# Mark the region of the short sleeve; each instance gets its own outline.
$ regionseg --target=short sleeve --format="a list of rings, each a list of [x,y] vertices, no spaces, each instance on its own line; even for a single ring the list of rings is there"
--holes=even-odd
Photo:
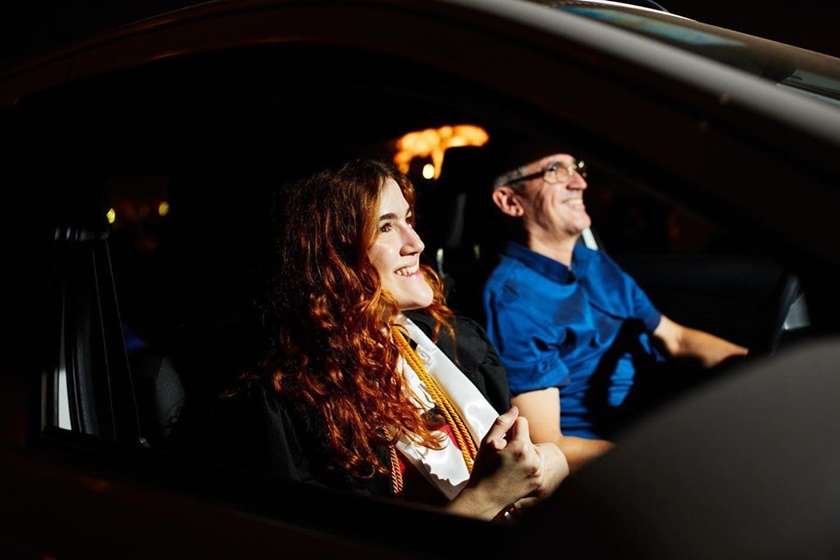
[[[662,314],[654,305],[646,293],[638,284],[635,279],[626,272],[610,257],[602,252],[597,255],[618,279],[613,293],[618,290],[618,286],[622,286],[621,291],[625,292],[632,308],[629,312],[629,316],[640,320],[649,332],[655,331],[661,320]],[[612,287],[610,281],[604,281],[604,285]]]
[[[563,387],[569,383],[569,369],[562,359],[559,347],[564,344],[566,336],[561,323],[549,318],[528,304],[534,301],[529,298],[522,298],[502,292],[501,294],[492,294],[488,300],[489,336],[491,341],[498,350],[508,375],[508,383],[513,396],[524,392],[554,387]]]

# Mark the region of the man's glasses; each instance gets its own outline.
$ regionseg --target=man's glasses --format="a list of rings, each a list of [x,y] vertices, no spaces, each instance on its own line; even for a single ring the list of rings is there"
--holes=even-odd
[[[542,177],[545,182],[550,184],[561,183],[566,183],[570,181],[574,173],[578,173],[581,177],[586,177],[587,171],[587,167],[584,161],[579,161],[573,160],[567,163],[561,162],[555,162],[550,164],[542,170],[537,172],[519,177],[511,180],[508,184],[511,184],[537,178]]]

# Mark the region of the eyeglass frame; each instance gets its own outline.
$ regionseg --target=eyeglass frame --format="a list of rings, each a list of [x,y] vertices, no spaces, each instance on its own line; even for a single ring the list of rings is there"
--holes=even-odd
[[[554,182],[546,180],[545,175],[550,172],[555,172],[555,178],[558,168],[564,168],[568,176],[565,182],[570,182],[575,172],[585,178],[587,173],[585,161],[572,160],[570,163],[564,165],[562,162],[554,162],[549,164],[540,171],[512,179],[508,181],[508,185],[512,185],[520,182],[542,177],[544,181],[550,184],[556,184],[564,182],[556,179]]]

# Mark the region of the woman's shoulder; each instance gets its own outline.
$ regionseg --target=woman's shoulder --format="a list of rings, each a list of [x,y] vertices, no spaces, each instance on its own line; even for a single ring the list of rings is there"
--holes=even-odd
[[[509,393],[506,372],[495,348],[480,323],[470,317],[456,315],[450,322],[454,332],[454,341],[446,328],[440,328],[437,345],[482,392],[499,412],[504,412],[509,406]],[[436,319],[423,311],[406,312],[406,316],[421,328],[430,338],[434,339],[434,330],[437,325]]]
[[[448,329],[442,324],[438,330],[438,320],[423,310],[412,310],[404,313],[407,317],[419,327],[428,336],[434,340],[437,335],[437,344],[445,353],[450,354],[456,345],[459,353],[464,346],[472,352],[476,352],[480,354],[493,349],[484,329],[477,321],[469,317],[461,315],[456,315],[450,320],[449,325],[454,333],[455,338],[454,342]],[[438,334],[434,335],[437,328]]]
[[[437,319],[422,309],[405,311],[404,314],[421,328],[425,332],[430,335],[434,330],[438,323]],[[465,315],[455,314],[450,323],[457,335],[458,331],[463,330],[481,332],[484,330],[480,323],[472,318]]]

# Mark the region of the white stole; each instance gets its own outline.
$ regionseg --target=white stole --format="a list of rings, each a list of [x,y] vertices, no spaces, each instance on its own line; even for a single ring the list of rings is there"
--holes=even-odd
[[[432,341],[415,323],[401,314],[396,321],[407,329],[410,337],[417,345],[415,351],[428,374],[434,379],[458,411],[478,446],[499,414],[465,375]],[[444,437],[444,447],[440,450],[430,449],[417,444],[404,434],[397,443],[397,447],[410,462],[436,487],[450,500],[456,496],[468,481],[470,475],[461,451],[448,437]],[[399,361],[406,383],[421,402],[415,403],[424,410],[428,410],[436,406],[433,399],[415,372],[401,356]]]

